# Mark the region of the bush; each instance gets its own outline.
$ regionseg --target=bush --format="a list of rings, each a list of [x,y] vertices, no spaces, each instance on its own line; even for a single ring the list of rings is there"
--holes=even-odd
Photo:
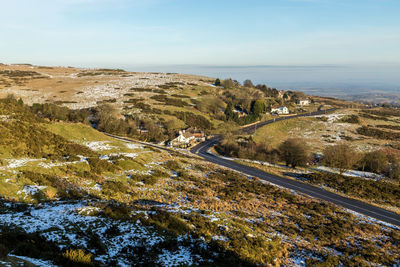
[[[398,132],[386,131],[375,128],[364,126],[362,126],[356,130],[358,134],[362,134],[361,135],[373,137],[378,139],[391,140],[396,140],[400,139],[400,132]]]
[[[130,217],[131,212],[129,208],[126,205],[118,204],[111,203],[103,209],[103,211],[102,215],[109,218],[121,220],[129,219]]]
[[[170,105],[180,107],[184,107],[188,105],[185,101],[183,101],[180,99],[173,98],[169,98],[165,95],[156,95],[149,98],[156,100],[160,102],[162,102],[166,105]]]
[[[216,150],[219,154],[227,156],[232,157],[244,158],[254,160],[265,161],[275,163],[279,160],[279,151],[271,148],[266,145],[262,144],[258,144],[251,140],[243,142],[238,142],[235,140],[229,138],[225,138],[222,142],[215,147]]]
[[[61,106],[55,104],[51,104],[47,103],[43,104],[34,103],[31,108],[32,112],[39,115],[39,117],[43,118],[47,118],[51,120],[58,120],[74,122],[88,123],[87,118],[91,115],[90,111],[86,109],[78,110],[70,110],[69,108]]]
[[[212,124],[208,119],[201,115],[197,115],[191,112],[177,112],[173,114],[179,119],[185,122],[189,126],[205,130],[211,130],[213,129],[213,125]]]
[[[90,166],[92,172],[97,173],[95,174],[100,174],[104,172],[113,172],[118,168],[113,164],[111,163],[106,160],[102,160],[97,157],[88,157],[87,160]]]
[[[180,167],[179,163],[175,160],[170,160],[165,163],[166,167],[170,170],[177,171],[181,168]]]
[[[360,118],[356,115],[348,115],[350,116],[346,116],[340,120],[341,122],[350,123],[359,124],[360,122]]]
[[[160,228],[168,231],[177,235],[187,234],[190,230],[186,222],[185,222],[181,219],[170,213],[162,210],[158,210],[155,214],[151,214],[149,220],[150,223],[154,224]]]
[[[92,256],[94,256],[90,253],[86,253],[82,250],[80,249],[70,249],[63,253],[63,256],[69,260],[76,263],[81,264],[91,264],[92,262]]]
[[[371,152],[365,154],[360,164],[361,165],[361,169],[367,171],[376,173],[380,174],[381,173],[387,168],[389,163],[386,155],[383,151],[380,150]]]
[[[296,138],[290,138],[292,139],[288,139],[282,143],[279,147],[280,154],[283,161],[285,161],[287,166],[291,165],[294,169],[297,166],[305,166],[308,162],[310,158],[309,148],[308,148],[306,143],[304,140]]]
[[[358,160],[358,155],[352,148],[345,144],[339,144],[327,147],[326,147],[323,154],[324,154],[322,162],[326,165],[332,167],[336,168],[342,173],[352,168]]]
[[[114,195],[118,193],[122,193],[123,194],[127,193],[129,189],[128,185],[122,182],[118,181],[105,181],[107,182],[103,184],[102,187],[103,192],[104,192],[109,195]]]
[[[392,183],[388,183],[384,181],[379,181],[363,179],[356,177],[343,176],[343,175],[327,173],[314,173],[310,174],[303,175],[311,184],[325,185],[332,188],[351,196],[354,196],[373,201],[383,204],[390,204],[395,206],[400,207],[400,186]]]

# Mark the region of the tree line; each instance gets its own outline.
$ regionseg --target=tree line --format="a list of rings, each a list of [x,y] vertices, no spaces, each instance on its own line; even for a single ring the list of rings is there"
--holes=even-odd
[[[217,152],[223,155],[234,157],[265,161],[276,163],[280,161],[285,162],[286,165],[295,168],[298,166],[306,166],[312,164],[320,164],[337,169],[340,174],[352,169],[380,174],[392,179],[400,180],[400,153],[394,149],[380,149],[364,153],[358,152],[346,144],[342,143],[326,147],[323,152],[322,158],[317,158],[312,153],[306,141],[300,138],[290,138],[286,140],[276,149],[264,144],[257,144],[252,139],[237,141],[233,136],[226,136],[223,140],[216,148]]]

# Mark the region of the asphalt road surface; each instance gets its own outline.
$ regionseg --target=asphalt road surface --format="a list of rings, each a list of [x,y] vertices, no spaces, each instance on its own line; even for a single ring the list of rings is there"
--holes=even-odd
[[[215,137],[198,145],[191,149],[191,152],[198,155],[211,162],[243,173],[252,176],[257,177],[273,184],[305,194],[322,200],[330,202],[356,212],[400,227],[400,215],[390,211],[364,203],[360,201],[344,197],[315,186],[310,185],[302,182],[285,178],[279,177],[251,167],[237,163],[229,159],[217,156],[208,152],[209,149],[220,142],[220,137]],[[335,110],[334,108],[330,110],[322,111],[286,117],[280,117],[276,119],[262,122],[242,128],[243,131],[247,133],[252,133],[257,128],[278,121],[298,117],[316,115]]]

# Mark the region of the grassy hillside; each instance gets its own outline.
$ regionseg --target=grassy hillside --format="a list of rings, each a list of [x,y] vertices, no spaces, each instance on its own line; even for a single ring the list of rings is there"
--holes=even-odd
[[[253,136],[253,140],[259,143],[265,143],[277,147],[283,140],[293,137],[297,137],[304,138],[310,145],[314,152],[321,152],[324,147],[340,142],[346,143],[355,148],[361,151],[369,151],[380,148],[390,146],[394,148],[400,147],[400,143],[396,137],[399,131],[396,127],[400,121],[400,115],[395,114],[385,115],[385,111],[381,109],[368,110],[346,109],[341,109],[331,114],[305,118],[297,118],[286,121],[282,121],[259,128]]]
[[[219,81],[217,86],[213,85],[217,79],[207,77],[169,73],[140,73],[109,69],[85,69],[23,65],[0,65],[0,97],[9,94],[14,94],[30,105],[37,103],[43,104],[42,110],[36,104],[36,110],[41,113],[52,113],[46,117],[52,120],[58,120],[81,121],[88,117],[78,113],[83,110],[97,119],[102,107],[106,106],[113,111],[107,113],[119,120],[114,123],[107,122],[99,125],[99,130],[111,133],[127,135],[149,141],[165,141],[174,137],[179,130],[189,127],[197,127],[209,133],[225,133],[236,129],[241,125],[268,118],[266,114],[272,107],[285,105],[289,108],[291,113],[297,113],[314,111],[320,107],[324,108],[347,105],[348,103],[329,98],[310,97],[314,101],[309,105],[304,107],[296,105],[296,99],[307,97],[303,93],[290,91],[280,92],[275,88],[271,88],[266,85],[246,86],[230,79]],[[242,117],[232,114],[228,117],[224,112],[229,103],[236,109],[245,111],[247,115]],[[72,111],[68,116],[56,116],[66,112],[49,104],[57,104],[75,110],[75,115]],[[148,130],[148,134],[138,134],[138,130]],[[259,105],[256,113],[254,108],[256,101]]]
[[[195,158],[185,157],[174,151],[163,151],[137,144],[114,140],[82,124],[46,122],[32,114],[27,107],[11,99],[0,101],[1,120],[0,215],[1,226],[0,257],[2,262],[15,263],[30,263],[40,260],[44,265],[55,264],[66,266],[87,266],[125,264],[174,265],[226,265],[243,266],[264,264],[277,265],[284,264],[293,265],[302,260],[311,266],[319,264],[321,260],[346,265],[379,264],[390,265],[399,260],[397,245],[399,231],[330,205],[263,183],[258,180],[225,170]]]

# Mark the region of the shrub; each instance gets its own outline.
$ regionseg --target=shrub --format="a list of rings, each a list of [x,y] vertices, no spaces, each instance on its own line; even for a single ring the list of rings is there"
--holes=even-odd
[[[91,264],[92,262],[92,254],[90,253],[85,253],[83,250],[79,249],[70,249],[63,253],[63,255],[64,257],[71,261],[76,263]]]
[[[180,168],[180,167],[179,163],[175,160],[170,160],[165,163],[165,164],[167,168],[174,171],[178,171]]]
[[[111,203],[103,209],[103,216],[114,219],[128,219],[130,216],[130,210],[126,205],[118,204]]]
[[[286,162],[286,165],[290,165],[294,168],[297,166],[305,166],[309,160],[310,159],[310,155],[309,150],[305,141],[301,139],[297,138],[292,138],[285,141],[279,146],[279,150],[281,154],[281,159]]]
[[[359,134],[372,137],[379,139],[390,140],[396,140],[400,139],[400,132],[398,132],[386,131],[375,128],[364,126],[362,126],[356,130],[358,134]]]
[[[377,173],[381,173],[387,168],[389,163],[386,155],[383,151],[379,150],[377,151],[370,152],[365,154],[360,164],[362,169],[363,170],[372,172]]]
[[[360,118],[356,115],[353,114],[353,115],[346,116],[340,120],[341,122],[350,123],[359,124],[360,122]]]
[[[118,193],[123,193],[123,194],[127,193],[129,189],[128,185],[122,182],[118,181],[105,181],[107,182],[103,184],[102,187],[103,192],[104,192],[109,195],[114,195]]]
[[[181,219],[174,215],[162,210],[158,210],[157,213],[150,215],[150,217],[149,222],[163,229],[173,233],[177,235],[188,233],[190,229],[186,223]]]
[[[213,125],[212,124],[208,119],[201,115],[197,115],[191,112],[177,112],[173,114],[179,119],[183,121],[188,125],[192,127],[194,127],[205,130],[211,130],[213,129]]]
[[[327,164],[325,165],[336,168],[342,173],[350,169],[354,166],[358,159],[358,155],[357,154],[352,148],[345,144],[338,144],[332,146],[326,147],[324,151],[323,164]]]
[[[349,195],[354,196],[384,204],[390,204],[399,207],[400,205],[400,186],[395,184],[382,181],[369,180],[365,179],[361,179],[358,177],[353,177],[345,176],[337,174],[325,173],[314,173],[310,174],[303,175],[307,180],[313,184],[324,185],[335,189],[339,191]]]
[[[102,160],[96,157],[88,157],[87,160],[90,166],[92,172],[97,173],[95,174],[100,174],[104,172],[112,172],[116,170],[118,168],[113,164],[111,163],[106,160]]]

